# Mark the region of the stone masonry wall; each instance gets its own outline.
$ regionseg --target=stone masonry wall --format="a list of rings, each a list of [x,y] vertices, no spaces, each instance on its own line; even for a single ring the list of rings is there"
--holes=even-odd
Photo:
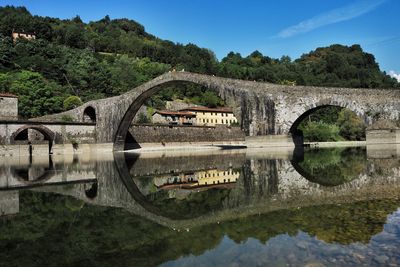
[[[393,144],[400,143],[400,129],[382,129],[378,130],[367,130],[366,133],[366,140],[367,144]]]
[[[5,119],[14,119],[18,118],[18,98],[14,97],[0,97],[0,118]]]
[[[212,142],[219,141],[223,142],[238,141],[244,141],[245,135],[243,131],[238,127],[230,127],[222,125],[218,125],[214,127],[192,126],[180,126],[158,125],[143,125],[133,124],[129,129],[129,131],[138,143],[159,143],[182,142]]]

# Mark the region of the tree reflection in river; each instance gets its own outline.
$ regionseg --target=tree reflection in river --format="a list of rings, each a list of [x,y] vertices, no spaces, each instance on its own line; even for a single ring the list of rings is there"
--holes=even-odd
[[[366,149],[363,147],[339,148],[321,149],[308,149],[305,151],[302,159],[294,158],[292,161],[293,165],[300,174],[310,181],[326,186],[336,186],[357,179],[366,169],[366,164],[367,160],[366,153]]]
[[[284,257],[286,252],[271,254],[289,235],[291,241],[302,250],[314,246],[316,242],[323,241],[324,252],[314,252],[313,258],[338,257],[337,244],[346,245],[358,243],[358,253],[375,244],[369,242],[372,237],[382,232],[384,226],[392,231],[394,226],[397,230],[391,234],[393,238],[387,246],[399,246],[400,230],[396,221],[387,224],[387,216],[395,211],[400,205],[399,199],[362,202],[340,205],[325,205],[294,209],[283,210],[187,229],[176,230],[161,226],[121,209],[87,205],[83,202],[70,197],[57,195],[52,193],[25,192],[21,194],[21,211],[17,216],[2,218],[0,225],[0,262],[7,262],[8,266],[43,266],[50,262],[54,266],[64,265],[83,266],[108,266],[113,265],[134,266],[152,266],[183,257],[191,257],[219,248],[226,238],[233,241],[232,248],[240,245],[243,252],[258,254],[256,250],[248,251],[248,240],[257,239],[268,251],[268,260]],[[214,256],[207,262],[224,263],[233,263],[238,260],[224,251],[224,259]],[[260,258],[255,257],[247,264],[258,265],[267,260],[265,256]],[[364,263],[374,262],[371,255],[364,255]],[[295,253],[299,265],[306,259],[301,257],[302,253]],[[306,239],[302,236],[301,232],[306,233]],[[352,261],[359,260],[353,256]],[[286,246],[292,246],[291,242]]]

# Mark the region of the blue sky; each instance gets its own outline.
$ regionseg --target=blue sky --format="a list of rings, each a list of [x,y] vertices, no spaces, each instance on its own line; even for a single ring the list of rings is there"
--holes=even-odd
[[[185,44],[190,42],[214,51],[220,60],[230,51],[238,52],[245,56],[256,50],[271,57],[280,57],[287,54],[293,59],[318,47],[336,43],[348,45],[357,43],[361,45],[365,51],[374,54],[382,70],[400,74],[400,0],[284,0],[276,1],[254,0],[156,0],[149,1],[121,0],[71,0],[67,1],[49,0],[18,0],[12,1],[0,0],[0,6],[9,5],[26,6],[32,14],[63,18],[71,18],[78,14],[85,22],[102,19],[106,14],[113,18],[125,17],[135,20],[144,25],[147,31],[161,38]]]

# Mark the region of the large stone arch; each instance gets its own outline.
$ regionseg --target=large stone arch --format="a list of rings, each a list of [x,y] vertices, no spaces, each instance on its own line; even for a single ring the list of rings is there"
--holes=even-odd
[[[130,138],[129,133],[129,128],[132,121],[140,108],[145,102],[145,101],[158,92],[162,90],[167,86],[173,84],[186,83],[190,83],[206,87],[215,91],[224,101],[229,103],[229,96],[226,91],[226,88],[217,83],[210,82],[209,80],[199,79],[195,75],[195,77],[180,75],[173,79],[166,79],[150,86],[142,90],[140,94],[138,95],[132,100],[121,119],[118,126],[113,140],[114,146],[114,150],[121,151],[130,147],[125,147],[127,137]],[[236,117],[240,116],[238,109],[234,109],[234,113]]]

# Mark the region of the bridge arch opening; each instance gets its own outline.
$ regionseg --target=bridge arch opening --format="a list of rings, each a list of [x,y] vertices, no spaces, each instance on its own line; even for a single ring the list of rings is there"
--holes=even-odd
[[[292,135],[296,145],[304,144],[302,142],[348,141],[365,141],[365,130],[366,128],[365,119],[355,112],[347,108],[337,105],[328,104],[314,107],[309,109],[299,116],[293,123],[289,131]]]
[[[195,90],[204,92],[209,98],[210,107],[224,109],[223,105],[225,100],[217,88],[210,85],[205,85],[200,82],[181,80],[176,80],[158,84],[145,91],[134,100],[130,105],[128,109],[125,113],[120,123],[114,139],[114,150],[127,150],[140,148],[140,140],[130,130],[132,123],[136,125],[138,121],[143,124],[152,124],[148,126],[150,131],[151,125],[155,125],[152,130],[155,131],[155,127],[161,127],[166,126],[170,128],[185,126],[199,126],[218,127],[215,125],[238,126],[238,120],[233,114],[233,110],[230,112],[234,118],[232,118],[225,113],[223,118],[205,120],[207,119],[195,120],[194,115],[199,116],[199,112],[186,109],[187,108],[202,105],[207,107],[209,105],[191,102],[192,99],[196,99],[196,96],[191,95]],[[152,121],[152,115],[158,115],[154,113],[164,112],[165,111],[176,111],[178,117],[182,115],[183,119],[181,118],[171,120],[164,123],[159,121]],[[168,106],[161,108],[157,106],[160,99],[165,99],[169,101],[177,99],[181,101],[182,106],[178,107]],[[170,141],[164,141],[161,136],[155,143],[159,143],[164,145]],[[143,111],[143,106],[150,103],[151,111],[147,110]],[[180,87],[184,93],[182,94],[171,89]],[[201,112],[203,115],[205,112]]]
[[[97,119],[95,107],[94,109],[92,106],[87,106],[89,107],[86,107],[83,113],[83,122],[96,123]]]
[[[25,143],[29,145],[29,153],[31,156],[33,151],[32,144],[44,144],[44,143],[48,144],[48,150],[49,154],[52,154],[52,147],[55,140],[55,134],[51,130],[44,126],[40,125],[29,125],[19,128],[11,137],[11,145],[20,142]]]

